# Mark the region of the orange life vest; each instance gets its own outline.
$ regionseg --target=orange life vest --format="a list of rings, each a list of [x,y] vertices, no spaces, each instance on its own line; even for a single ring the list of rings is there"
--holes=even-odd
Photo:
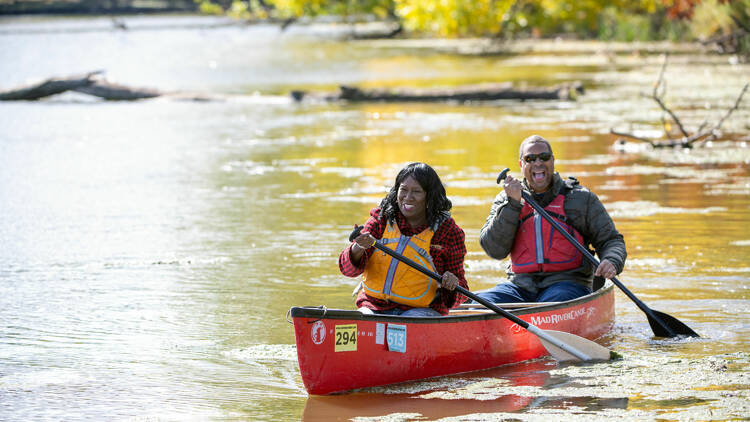
[[[368,260],[363,276],[363,287],[367,295],[376,298],[383,299],[414,307],[428,307],[437,294],[438,285],[436,281],[416,270],[379,250],[375,250]],[[395,251],[435,272],[435,268],[429,252],[429,248],[434,232],[430,227],[415,236],[403,236],[396,223],[388,223],[381,239],[377,241],[388,248]]]
[[[513,273],[554,272],[572,270],[582,266],[582,254],[566,239],[551,226],[542,216],[535,212],[529,204],[524,204],[520,216],[520,224],[517,230],[511,252],[511,264]],[[564,229],[574,236],[579,243],[583,244],[583,238],[574,228],[566,223],[567,218],[564,208],[564,195],[559,193],[545,209],[549,215],[556,219]]]

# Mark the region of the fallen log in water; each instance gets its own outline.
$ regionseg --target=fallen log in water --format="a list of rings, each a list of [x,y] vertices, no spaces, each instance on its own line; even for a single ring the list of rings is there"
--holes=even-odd
[[[134,88],[109,82],[105,80],[96,80],[95,82],[87,86],[75,88],[74,91],[94,96],[113,101],[128,101],[158,97],[165,94],[155,89],[147,88]]]
[[[34,100],[62,93],[69,90],[74,90],[86,87],[94,83],[94,77],[102,72],[98,71],[82,75],[72,76],[60,78],[56,77],[50,78],[38,83],[19,87],[5,91],[0,91],[0,100],[5,101],[30,100]]]
[[[65,77],[53,77],[38,83],[24,86],[0,92],[0,101],[15,101],[24,100],[29,101],[38,100],[50,96],[60,94],[67,91],[74,91],[113,101],[146,99],[165,95],[165,93],[151,88],[136,88],[112,83],[103,78],[103,71],[97,71],[82,75],[77,75]]]
[[[292,91],[291,95],[297,101],[308,99],[323,101],[378,102],[444,102],[455,101],[459,102],[472,101],[519,100],[570,100],[583,93],[583,85],[579,82],[544,88],[516,88],[511,83],[474,85],[450,88],[398,89],[393,90],[381,89],[366,90],[355,87],[341,85],[339,93],[309,93],[305,91]]]
[[[300,101],[306,99],[323,101],[376,102],[451,102],[510,100],[570,100],[583,93],[583,85],[578,81],[545,88],[516,88],[511,83],[474,85],[448,88],[402,89],[391,90],[383,89],[366,90],[350,86],[340,86],[339,93],[310,93],[303,91],[292,91],[293,100]],[[129,101],[166,96],[178,99],[199,101],[218,100],[227,96],[170,92],[149,88],[132,87],[113,83],[104,79],[102,70],[82,75],[50,78],[39,83],[0,92],[0,101],[35,100],[69,91],[73,91],[94,96],[111,101]]]

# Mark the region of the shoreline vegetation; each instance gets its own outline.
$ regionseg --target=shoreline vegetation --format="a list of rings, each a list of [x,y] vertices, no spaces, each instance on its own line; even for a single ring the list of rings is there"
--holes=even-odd
[[[434,51],[461,56],[511,56],[533,54],[542,60],[554,60],[562,56],[585,55],[587,63],[642,66],[664,60],[655,88],[649,96],[669,118],[663,121],[663,133],[659,136],[645,136],[635,131],[609,129],[624,144],[625,139],[648,144],[653,148],[676,147],[691,148],[722,137],[720,128],[741,105],[748,86],[747,80],[738,88],[722,117],[712,124],[707,120],[695,130],[686,129],[678,110],[664,101],[665,88],[664,69],[669,61],[686,67],[697,53],[710,61],[728,59],[717,54],[730,55],[729,64],[748,63],[747,47],[750,43],[750,17],[750,0],[737,0],[731,3],[720,0],[693,0],[690,14],[673,18],[673,24],[688,28],[688,23],[700,19],[702,4],[715,12],[722,10],[737,27],[732,34],[740,34],[729,48],[719,40],[708,42],[682,32],[682,36],[662,39],[603,39],[592,31],[587,35],[574,28],[561,34],[562,27],[549,27],[545,31],[535,28],[499,34],[439,34],[440,28],[429,31],[412,28],[404,30],[409,21],[397,13],[401,0],[371,2],[389,5],[391,12],[385,18],[373,13],[352,16],[341,11],[327,15],[321,10],[309,10],[310,0],[223,1],[215,2],[186,0],[158,1],[118,0],[105,1],[71,0],[64,2],[51,0],[0,0],[0,15],[10,6],[76,4],[87,7],[85,16],[100,16],[101,23],[85,28],[38,28],[31,31],[124,31],[153,30],[154,21],[145,26],[136,16],[171,13],[179,9],[180,14],[189,16],[212,15],[208,24],[191,19],[177,24],[195,28],[230,26],[273,25],[284,31],[291,25],[307,26],[320,25],[336,29],[325,36],[366,43],[373,47]],[[448,87],[339,86],[338,91],[318,92],[293,88],[287,95],[293,102],[460,102],[510,100],[552,100],[573,101],[585,91],[578,80],[555,86],[536,87],[500,81]],[[212,93],[163,91],[155,88],[123,85],[106,79],[103,71],[93,71],[86,74],[72,75],[53,75],[44,80],[0,90],[0,101],[32,101],[70,91],[97,97],[106,101],[134,101],[159,97],[192,101],[223,101],[237,96]],[[294,4],[300,7],[291,18],[280,11],[280,5],[290,8]],[[517,8],[527,7],[538,0],[510,0]],[[251,13],[251,8],[265,5],[266,14]],[[119,12],[134,9],[150,11],[128,15]],[[518,17],[519,10],[511,10],[507,22]],[[663,5],[669,4],[670,0],[657,0]],[[12,27],[0,33],[13,33]],[[427,0],[414,0],[419,5]]]
[[[352,1],[324,0],[0,0],[0,15],[60,14],[65,15],[110,15],[114,29],[128,30],[127,15],[140,14],[187,13],[229,17],[226,24],[274,24],[285,30],[292,25],[305,25],[317,22],[350,24],[353,28],[347,36],[352,39],[406,39],[437,38],[445,39],[480,38],[489,40],[494,44],[522,39],[552,39],[595,40],[609,42],[646,42],[661,41],[698,43],[718,53],[739,54],[746,60],[750,54],[750,0],[642,0],[635,2],[624,0],[595,0],[584,2],[569,0],[550,2],[539,0],[477,0],[470,2],[442,2],[438,0],[361,0]],[[377,29],[367,28],[369,23]]]

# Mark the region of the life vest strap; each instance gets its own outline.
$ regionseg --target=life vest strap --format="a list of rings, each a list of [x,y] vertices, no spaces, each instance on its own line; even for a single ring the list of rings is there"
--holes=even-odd
[[[564,223],[567,221],[567,216],[546,210],[549,215],[560,221]],[[528,219],[533,217],[536,213],[536,211],[534,211],[520,218],[519,223],[519,224],[522,223]]]

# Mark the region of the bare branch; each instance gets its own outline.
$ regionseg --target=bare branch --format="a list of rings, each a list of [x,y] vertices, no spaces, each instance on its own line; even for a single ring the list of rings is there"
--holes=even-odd
[[[665,118],[664,120],[663,114],[661,117],[661,121],[664,129],[664,132],[666,136],[668,139],[672,139],[671,128],[668,127],[668,123]]]
[[[690,145],[699,140],[708,136],[713,135],[718,131],[726,119],[729,118],[732,113],[739,108],[742,98],[750,85],[746,83],[736,100],[734,104],[715,125],[711,128],[707,130],[703,131],[698,131],[694,134],[690,136],[686,136],[683,143]]]
[[[610,129],[610,133],[614,135],[625,137],[637,140],[648,143],[653,147],[656,147],[657,143],[656,141],[647,138],[634,135],[629,133],[621,132],[617,131],[613,129]]]
[[[663,111],[669,114],[669,115],[677,126],[684,137],[688,137],[689,134],[684,127],[679,119],[672,110],[667,107],[662,100],[662,96],[666,90],[666,87],[661,94],[658,93],[658,89],[662,84],[667,85],[664,81],[664,75],[667,63],[668,55],[669,54],[665,54],[665,58],[662,66],[658,80],[654,87],[654,89],[651,97],[660,107]]]
[[[655,98],[660,96],[658,89],[662,84],[664,79],[664,76],[668,59],[669,54],[667,52],[664,56],[664,60],[661,67],[658,79],[654,86],[654,88],[652,94],[652,98]]]
[[[714,129],[718,130],[723,123],[734,111],[738,109],[741,102],[742,98],[750,85],[750,83],[746,83],[738,97],[735,102],[735,103],[719,121],[715,126]]]

